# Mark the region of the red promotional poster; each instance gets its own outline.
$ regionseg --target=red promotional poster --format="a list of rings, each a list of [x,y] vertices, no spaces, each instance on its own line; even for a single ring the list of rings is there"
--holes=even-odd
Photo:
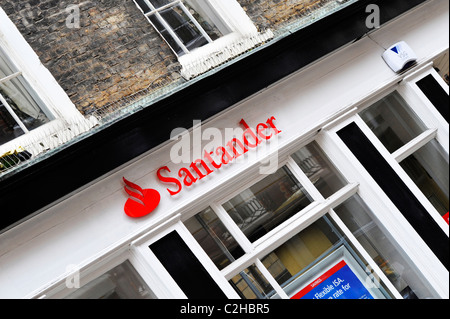
[[[373,299],[373,297],[362,283],[353,272],[344,260],[342,260],[324,273],[292,297],[291,299]]]

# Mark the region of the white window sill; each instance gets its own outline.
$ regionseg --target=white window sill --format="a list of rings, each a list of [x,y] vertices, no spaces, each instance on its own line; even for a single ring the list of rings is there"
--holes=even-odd
[[[208,71],[224,63],[233,58],[238,56],[255,47],[273,38],[273,34],[271,30],[268,30],[262,33],[254,32],[245,35],[234,32],[218,39],[212,43],[206,45],[200,48],[194,50],[188,54],[181,56],[178,60],[182,66],[181,75],[188,80]]]
[[[58,118],[37,128],[26,134],[20,136],[4,144],[0,145],[0,156],[9,152],[13,152],[19,149],[23,149],[29,152],[33,158],[37,157],[41,154],[53,149],[55,149],[66,143],[76,137],[88,131],[99,123],[95,117],[87,119],[81,116],[66,119]]]

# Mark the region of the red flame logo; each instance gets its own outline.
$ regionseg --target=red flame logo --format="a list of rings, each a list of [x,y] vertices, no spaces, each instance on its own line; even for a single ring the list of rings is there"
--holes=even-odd
[[[123,178],[126,185],[124,190],[132,197],[127,200],[124,208],[125,212],[129,217],[136,218],[140,218],[148,215],[154,211],[160,203],[161,197],[159,192],[153,189],[143,189],[139,186]]]

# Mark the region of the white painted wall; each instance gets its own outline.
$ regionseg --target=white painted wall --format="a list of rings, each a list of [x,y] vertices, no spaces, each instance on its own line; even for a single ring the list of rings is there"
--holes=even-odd
[[[0,298],[22,298],[50,284],[65,274],[67,265],[81,265],[123,245],[151,230],[158,222],[184,211],[211,189],[216,188],[243,172],[254,163],[250,162],[229,165],[188,189],[184,189],[177,197],[171,198],[165,190],[166,186],[156,181],[156,169],[167,165],[176,172],[176,166],[171,163],[169,155],[172,144],[167,144],[119,169],[20,225],[0,236]],[[381,57],[384,50],[377,42],[386,47],[400,40],[404,40],[418,53],[420,65],[424,64],[448,48],[448,27],[449,21],[447,1],[436,0],[430,2],[371,34],[370,38],[366,38],[346,47],[263,91],[203,125],[203,130],[208,127],[227,128],[238,127],[238,123],[243,117],[252,128],[272,115],[277,118],[277,125],[283,132],[279,138],[279,146],[282,147],[299,138],[334,114],[356,104],[387,85],[395,83],[401,78],[392,72]],[[122,176],[146,188],[156,188],[162,195],[161,204],[153,214],[140,220],[132,220],[125,215],[123,208],[128,197],[123,188]],[[42,197],[46,191],[43,184]]]

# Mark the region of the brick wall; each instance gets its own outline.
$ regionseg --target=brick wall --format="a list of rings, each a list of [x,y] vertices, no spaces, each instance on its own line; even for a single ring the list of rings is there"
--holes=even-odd
[[[330,0],[237,0],[244,9],[253,22],[257,25],[260,30],[264,30],[268,28],[272,29],[274,32],[278,30],[302,17],[310,11],[325,3],[332,1]]]
[[[140,91],[140,96],[150,94],[156,89],[178,80],[182,81],[180,77],[180,66],[175,55],[152,27],[132,0],[0,0],[0,5],[22,34],[80,111],[85,115],[106,108],[106,114],[109,106],[126,105],[133,101],[132,95]],[[275,31],[300,17],[317,5],[332,0],[237,0],[261,31],[269,28]],[[66,9],[73,5],[78,5],[80,12],[79,28],[69,28],[66,21],[74,22]]]
[[[84,114],[88,114],[94,110],[122,100],[134,93],[144,90],[148,94],[155,88],[179,78],[179,66],[176,57],[151,26],[132,0],[68,0],[0,0],[0,5],[20,31],[77,107]],[[75,20],[69,15],[74,12],[65,10],[71,5],[78,5],[80,10],[80,27],[76,28]],[[68,28],[66,21],[70,22],[75,28]]]

